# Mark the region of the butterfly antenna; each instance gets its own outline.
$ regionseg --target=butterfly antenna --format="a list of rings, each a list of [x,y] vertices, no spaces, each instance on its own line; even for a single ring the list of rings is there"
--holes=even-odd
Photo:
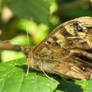
[[[29,39],[28,26],[28,21],[26,19],[25,27],[27,35],[28,46],[30,43]],[[27,69],[26,76],[28,76],[29,70],[30,66],[29,68],[29,64],[28,55],[27,58],[27,66],[28,64]]]
[[[25,26],[26,31],[27,35],[27,39],[29,45],[30,44],[29,37],[28,26],[28,21],[26,21]]]
[[[26,76],[28,76],[29,70],[30,69],[29,64],[29,60],[27,58],[27,66],[28,64],[27,69]]]

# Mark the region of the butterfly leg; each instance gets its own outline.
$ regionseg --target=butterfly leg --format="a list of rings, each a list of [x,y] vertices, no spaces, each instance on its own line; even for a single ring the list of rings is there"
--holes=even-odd
[[[27,69],[26,76],[28,76],[30,66],[29,65],[29,59],[27,59]]]
[[[30,55],[30,52],[27,57],[27,62],[28,66],[27,67],[27,71],[26,75],[27,77],[29,72],[30,66],[32,69],[34,65],[34,61],[32,55]]]
[[[43,69],[43,66],[41,62],[41,67],[39,67],[40,69],[46,77],[52,81],[56,81],[54,80],[50,77],[50,75],[49,77]]]

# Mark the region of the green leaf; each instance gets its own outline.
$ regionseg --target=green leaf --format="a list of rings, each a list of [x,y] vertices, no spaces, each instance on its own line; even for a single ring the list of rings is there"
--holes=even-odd
[[[81,86],[79,85],[81,84],[76,84],[75,82],[67,81],[63,79],[62,81],[61,79],[61,85],[59,85],[58,89],[55,91],[57,92],[57,90],[58,90],[62,92],[83,92],[83,90]],[[61,90],[62,90],[63,91],[61,91]]]
[[[63,92],[65,91],[57,90],[54,92]]]
[[[3,63],[0,64],[0,92],[44,92],[45,89],[45,92],[92,92],[92,79],[88,80],[89,81],[85,80],[75,80],[74,82],[68,81],[66,81],[66,80],[59,77],[55,75],[55,79],[57,79],[57,80],[53,81],[47,78],[44,74],[31,69],[30,70],[29,74],[27,75],[29,76],[25,76],[26,74],[27,66],[26,59],[25,58],[19,59],[18,59],[14,61]],[[58,80],[59,80],[59,82],[57,81]]]
[[[89,80],[84,80],[78,81],[77,79],[75,83],[78,85],[80,85],[83,90],[83,92],[92,92],[92,78]]]
[[[74,80],[74,82],[72,81],[67,81],[64,79],[60,80],[59,78],[59,82],[61,83],[58,87],[55,92],[92,92],[92,79],[88,80]]]
[[[90,80],[88,80],[87,87],[86,85],[85,92],[92,92],[92,79]]]
[[[47,1],[45,0],[35,0],[37,1],[33,0],[5,0],[2,2],[7,2],[7,6],[12,10],[15,15],[21,18],[31,19],[29,18],[31,18],[38,22],[42,22],[43,23],[48,24],[48,20],[49,10],[49,5]]]
[[[57,81],[53,81],[47,78],[43,73],[39,73],[30,69],[30,71],[27,77],[26,75],[25,77],[27,68],[26,59],[24,58],[22,59],[21,59],[13,61],[0,64],[0,92],[45,92],[43,91],[48,92],[53,92],[57,87],[59,83]]]

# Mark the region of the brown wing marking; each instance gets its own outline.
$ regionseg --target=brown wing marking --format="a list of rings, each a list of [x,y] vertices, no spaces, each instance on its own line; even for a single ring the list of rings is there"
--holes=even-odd
[[[61,44],[65,42],[62,41],[64,41],[66,36],[70,36],[70,35],[64,28],[62,24],[59,26],[49,34],[47,38],[43,40],[40,44],[35,47],[33,51],[34,53],[37,52],[41,51],[41,49],[43,49],[46,45],[46,44],[50,45],[49,44],[51,45],[51,43],[57,44],[59,45],[61,43]],[[61,34],[61,32],[62,32],[62,33]],[[59,44],[58,44],[58,43],[59,43]]]

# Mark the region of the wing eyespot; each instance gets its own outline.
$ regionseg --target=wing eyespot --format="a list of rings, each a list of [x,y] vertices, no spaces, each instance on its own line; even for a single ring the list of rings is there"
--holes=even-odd
[[[85,67],[81,67],[79,68],[83,71],[86,71],[86,68]]]

